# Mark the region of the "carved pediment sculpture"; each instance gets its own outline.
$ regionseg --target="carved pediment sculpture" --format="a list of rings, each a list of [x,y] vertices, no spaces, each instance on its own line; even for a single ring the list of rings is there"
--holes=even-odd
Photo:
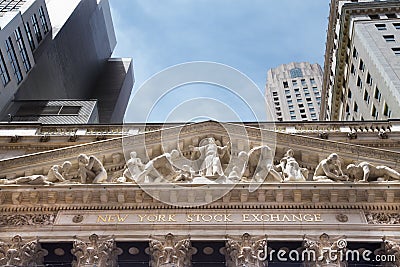
[[[346,263],[341,255],[345,255],[347,244],[344,236],[340,237],[332,238],[328,235],[324,233],[319,238],[315,238],[307,236],[303,236],[303,249],[305,249],[307,253],[302,253],[309,256],[305,259],[304,267],[310,267],[331,266],[346,267],[348,263]]]
[[[12,238],[10,242],[6,241],[0,241],[0,266],[14,266],[18,267],[35,266],[42,266],[44,261],[44,250],[42,249],[38,240],[25,241],[18,235]]]
[[[267,240],[266,236],[258,237],[253,237],[246,233],[239,238],[235,238],[228,236],[226,241],[225,252],[226,262],[228,267],[246,266],[247,267],[262,267],[266,266],[262,260],[261,261],[260,251],[265,253],[267,244]]]
[[[248,179],[255,182],[260,183],[265,181],[274,182],[282,182],[282,177],[279,173],[274,170],[273,165],[273,157],[271,148],[265,145],[261,146],[255,147],[249,151],[248,156],[248,163],[249,175]]]
[[[71,252],[76,258],[72,264],[73,267],[94,266],[105,266],[114,267],[118,266],[117,261],[118,254],[120,254],[120,250],[116,247],[116,243],[113,237],[100,239],[96,234],[92,234],[87,240],[83,240],[76,237],[73,242],[73,247]]]
[[[366,162],[362,162],[356,165],[352,164],[347,166],[347,171],[350,178],[356,182],[364,182],[385,181],[389,181],[393,180],[398,181],[400,180],[400,173],[386,166],[374,166],[373,164]]]
[[[194,152],[198,152],[201,154],[200,159],[201,159],[200,172],[201,175],[207,177],[212,177],[217,175],[224,176],[224,173],[221,162],[221,159],[228,150],[229,144],[222,147],[218,145],[213,137],[209,137],[204,139],[200,142],[199,147],[189,146],[190,150]]]
[[[323,182],[327,182],[348,181],[349,177],[343,174],[339,157],[337,154],[333,153],[334,154],[330,154],[327,158],[322,160],[317,166],[313,177],[314,181]]]
[[[10,185],[13,184],[17,184],[40,185],[49,185],[55,183],[67,183],[72,176],[69,173],[72,166],[71,162],[66,161],[61,165],[53,165],[49,170],[47,175],[33,175],[20,177],[13,179],[1,179],[0,184]]]
[[[150,235],[150,254],[151,258],[150,267],[191,267],[191,258],[193,253],[193,249],[189,238],[177,240],[175,236],[171,234],[167,234],[164,238],[160,239]]]
[[[280,160],[280,164],[278,166],[282,173],[284,178],[284,182],[302,182],[307,180],[308,174],[308,169],[304,168],[301,168],[298,163],[294,157],[294,152],[292,149],[288,149],[283,158]]]
[[[78,157],[78,174],[80,177],[82,185],[83,184],[91,183],[96,184],[107,182],[107,173],[103,165],[99,159],[97,157],[93,156],[88,156],[85,154],[80,154]]]

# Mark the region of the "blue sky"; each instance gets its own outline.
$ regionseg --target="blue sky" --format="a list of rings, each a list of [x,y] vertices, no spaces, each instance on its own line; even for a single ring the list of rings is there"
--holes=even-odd
[[[329,4],[329,0],[130,0],[109,0],[111,8],[118,43],[113,56],[118,57],[132,57],[134,61],[136,82],[134,92],[149,78],[166,68],[186,62],[195,61],[210,61],[225,64],[238,70],[255,82],[263,94],[266,80],[266,73],[269,68],[294,61],[307,61],[323,65]],[[149,120],[154,121],[164,121],[172,111],[179,110],[182,116],[175,115],[173,120],[187,121],[196,117],[202,117],[201,111],[216,105],[214,101],[222,102],[230,107],[238,115],[240,120],[254,120],[250,112],[246,112],[244,107],[218,86],[193,84],[181,87],[172,91],[161,100]],[[200,108],[195,112],[182,105],[182,109],[177,108],[180,104],[198,98],[208,98],[213,101],[209,105],[199,102]],[[221,120],[238,120],[216,106],[215,116],[203,115],[206,117]],[[127,121],[136,121],[135,112],[128,110]],[[141,101],[134,98],[131,105],[139,105]],[[157,94],[155,87],[152,93]]]

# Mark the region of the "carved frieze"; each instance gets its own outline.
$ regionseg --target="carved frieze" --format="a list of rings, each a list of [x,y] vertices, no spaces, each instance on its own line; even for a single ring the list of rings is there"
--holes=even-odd
[[[38,214],[17,214],[13,213],[15,214],[4,214],[0,215],[0,227],[3,226],[13,227],[16,226],[40,226],[51,225],[53,224],[56,217],[56,213]]]
[[[369,212],[371,213],[366,213],[366,217],[369,224],[381,224],[396,225],[400,225],[400,214],[398,213],[393,213],[373,212]]]

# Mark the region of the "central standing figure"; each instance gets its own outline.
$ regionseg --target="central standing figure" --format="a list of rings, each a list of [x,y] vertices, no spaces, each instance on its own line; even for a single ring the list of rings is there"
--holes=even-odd
[[[228,145],[222,147],[217,145],[214,138],[210,137],[205,139],[200,142],[200,146],[196,147],[190,146],[191,151],[199,152],[201,153],[201,157],[205,156],[203,161],[201,165],[200,172],[201,175],[210,176],[215,176],[217,173],[220,177],[224,175],[220,158],[225,154],[228,148]],[[205,141],[206,145],[202,145]],[[205,175],[204,173],[205,170]]]

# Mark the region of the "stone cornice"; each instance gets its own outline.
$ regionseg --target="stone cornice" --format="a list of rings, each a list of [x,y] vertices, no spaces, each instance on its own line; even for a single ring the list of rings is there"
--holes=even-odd
[[[185,209],[185,207],[176,207],[162,203],[150,196],[146,192],[161,194],[169,194],[178,201],[179,206],[191,204],[196,208],[196,204],[189,199],[188,194],[195,195],[197,200],[201,198],[207,198],[207,195],[219,194],[227,189],[226,185],[216,185],[199,188],[194,186],[184,190],[177,190],[175,195],[170,188],[159,184],[147,185],[144,192],[138,185],[130,184],[104,184],[100,185],[89,185],[25,186],[0,186],[0,212],[53,212],[63,210],[141,210],[164,209]],[[304,182],[304,183],[270,184],[263,184],[254,192],[249,192],[249,184],[243,183],[236,185],[234,189],[220,199],[210,204],[201,206],[201,209],[360,209],[374,211],[400,212],[400,184],[390,183],[355,184],[351,183],[326,183]]]

